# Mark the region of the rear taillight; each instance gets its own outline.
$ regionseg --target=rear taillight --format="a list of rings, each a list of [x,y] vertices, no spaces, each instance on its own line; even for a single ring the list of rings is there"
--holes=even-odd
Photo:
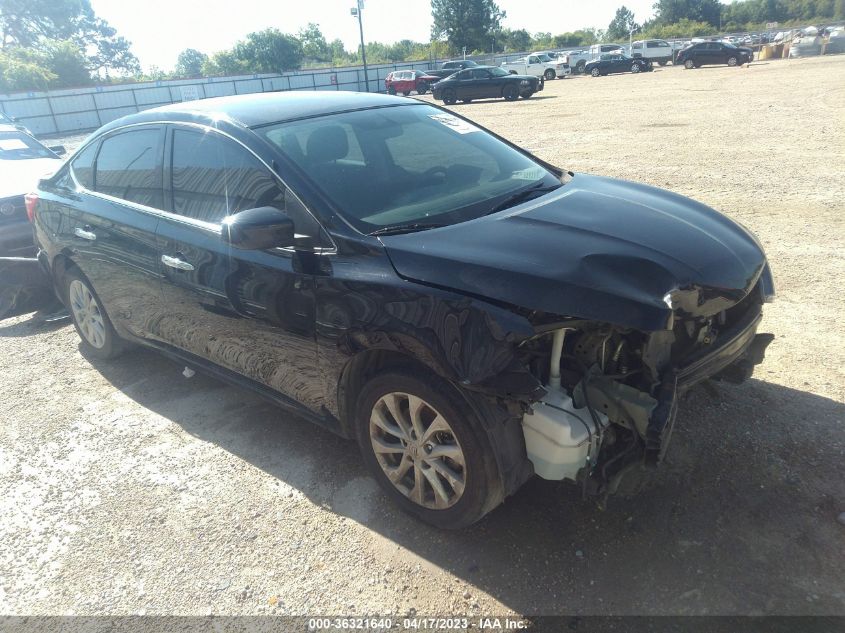
[[[27,215],[29,222],[32,223],[34,222],[35,214],[38,201],[38,195],[34,193],[30,193],[25,195],[25,203]]]

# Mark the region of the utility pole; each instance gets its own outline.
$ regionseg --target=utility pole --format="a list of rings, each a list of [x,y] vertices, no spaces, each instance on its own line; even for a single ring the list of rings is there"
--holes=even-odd
[[[359,26],[360,39],[365,82],[366,91],[369,92],[368,74],[363,30],[362,21],[362,13],[364,5],[364,0],[357,0],[357,8],[351,8],[351,15],[357,18]]]

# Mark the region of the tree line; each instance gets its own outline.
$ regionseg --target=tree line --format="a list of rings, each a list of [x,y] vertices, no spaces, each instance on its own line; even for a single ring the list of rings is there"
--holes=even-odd
[[[259,73],[275,73],[303,68],[361,64],[361,49],[347,50],[339,38],[328,42],[317,24],[309,24],[295,34],[284,33],[274,27],[249,34],[231,48],[207,54],[191,48],[181,52],[172,71],[153,67],[143,74],[128,41],[94,13],[89,0],[0,0],[0,92],[81,86],[112,81],[142,80]],[[726,5],[718,0],[656,0],[653,18],[640,24],[631,10],[622,5],[606,29],[587,28],[559,34],[504,28],[501,21],[507,16],[493,0],[431,0],[432,22],[430,42],[401,41],[390,44],[367,42],[365,55],[370,63],[392,63],[449,57],[463,53],[481,54],[584,47],[603,41],[625,41],[635,32],[637,38],[668,38],[710,35],[722,31],[756,30],[775,20],[783,25],[845,20],[845,0],[740,0]]]

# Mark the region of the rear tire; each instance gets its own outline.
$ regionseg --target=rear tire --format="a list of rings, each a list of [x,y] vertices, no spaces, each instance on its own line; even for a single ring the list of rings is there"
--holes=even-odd
[[[691,69],[695,68],[695,64],[693,60],[691,59],[687,59],[684,63],[684,67],[687,69]]]
[[[428,85],[424,82],[417,84],[417,91],[418,95],[423,95],[427,93],[428,91]]]
[[[84,355],[106,360],[115,358],[126,350],[127,345],[117,334],[99,298],[90,283],[77,268],[71,268],[65,273],[62,283],[64,299],[81,342],[80,346]]]
[[[550,69],[548,69],[544,72],[544,76],[545,80],[553,80],[556,78],[556,74],[554,70]]]
[[[511,84],[504,87],[502,94],[503,98],[508,101],[513,101],[517,100],[519,96],[519,92],[516,86]]]
[[[454,386],[434,375],[398,368],[372,378],[360,391],[355,412],[355,432],[366,466],[390,499],[403,510],[429,524],[446,529],[459,529],[473,524],[501,502],[502,495],[493,453],[483,427]]]
[[[730,56],[727,61],[727,65],[730,67],[734,67],[738,66],[738,58],[734,56]]]
[[[584,60],[580,60],[576,65],[576,69],[575,69],[578,74],[584,74],[585,72],[586,61]]]
[[[590,73],[592,77],[598,77],[601,75],[601,71],[597,68],[593,68]]]

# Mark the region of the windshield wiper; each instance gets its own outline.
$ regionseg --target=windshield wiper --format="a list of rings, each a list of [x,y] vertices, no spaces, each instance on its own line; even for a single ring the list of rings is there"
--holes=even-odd
[[[543,186],[539,182],[538,184],[519,191],[511,195],[488,211],[486,215],[490,215],[516,205],[526,200],[535,194],[542,194],[550,192],[563,186],[562,183],[547,186]]]
[[[447,225],[436,223],[410,223],[399,225],[389,226],[378,229],[367,235],[374,236],[394,235],[419,231],[442,227]]]

